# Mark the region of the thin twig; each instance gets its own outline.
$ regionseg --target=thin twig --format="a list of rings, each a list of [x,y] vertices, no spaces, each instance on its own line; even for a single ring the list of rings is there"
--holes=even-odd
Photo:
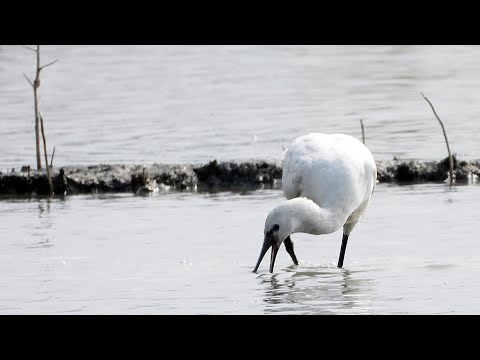
[[[33,82],[34,101],[35,121],[35,134],[36,148],[37,166],[37,170],[40,170],[42,167],[41,161],[40,138],[40,124],[38,98],[38,89],[40,85],[40,76],[39,78],[40,72],[39,70],[40,66],[40,45],[36,45],[36,74],[35,78]],[[49,168],[48,167],[48,163],[44,164]]]
[[[363,119],[360,119],[362,134],[362,139],[364,145],[365,143],[365,135],[364,128]]]
[[[40,71],[45,68],[52,65],[60,60],[58,59],[56,59],[56,60],[52,62],[47,64],[40,67],[39,70]]]
[[[450,169],[449,168],[450,178],[450,187],[452,186],[453,180],[453,159],[451,153],[447,136],[444,126],[443,122],[441,121],[434,108],[432,104],[429,100],[429,99],[425,97],[425,96],[422,91],[421,94],[423,97],[429,104],[435,116],[439,122],[442,128],[446,143],[449,157]]]
[[[33,83],[24,72],[23,74],[24,76],[31,85],[33,88],[34,84]]]
[[[33,48],[26,46],[22,46],[25,48],[32,51],[36,52],[37,50]]]
[[[41,126],[41,131],[43,139],[44,148],[45,162],[46,166],[47,176],[48,181],[50,190],[50,194],[53,195],[54,193],[53,185],[50,172],[50,169],[48,165],[47,148],[46,143],[46,139],[44,131],[44,125],[43,118],[39,113]]]
[[[55,148],[54,146],[53,152],[51,157],[50,166],[52,169],[53,160],[55,152]]]

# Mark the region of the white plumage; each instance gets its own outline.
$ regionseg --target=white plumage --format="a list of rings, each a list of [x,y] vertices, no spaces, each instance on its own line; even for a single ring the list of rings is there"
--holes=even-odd
[[[373,156],[364,144],[355,138],[344,134],[329,134],[313,133],[296,139],[287,150],[283,164],[282,187],[287,200],[272,210],[266,219],[264,232],[265,236],[262,250],[254,271],[255,272],[267,250],[272,247],[270,270],[272,273],[277,250],[283,242],[294,263],[298,264],[290,237],[292,233],[300,232],[318,235],[332,233],[343,227],[343,238],[338,267],[342,267],[348,237],[358,221],[363,215],[369,204],[370,198],[376,184],[377,174],[376,166]]]

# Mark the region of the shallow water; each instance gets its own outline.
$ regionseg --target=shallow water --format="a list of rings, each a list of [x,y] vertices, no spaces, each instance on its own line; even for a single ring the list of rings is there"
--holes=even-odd
[[[322,236],[300,234],[292,235],[300,265],[295,267],[282,246],[278,255],[274,275],[268,273],[268,256],[264,259],[257,275],[251,272],[259,254],[263,238],[263,221],[269,210],[283,198],[279,190],[258,191],[242,195],[229,193],[209,194],[108,195],[71,196],[62,200],[30,199],[5,199],[0,202],[0,231],[3,235],[0,248],[0,313],[157,314],[451,314],[480,313],[480,264],[476,232],[480,210],[473,205],[480,200],[480,185],[457,187],[450,191],[446,185],[391,186],[378,185],[369,209],[350,237],[343,270],[335,267],[340,247],[341,232]]]
[[[480,190],[478,185],[456,186],[451,190],[444,184],[393,186],[379,184],[367,212],[350,237],[343,269],[336,269],[342,232],[324,236],[292,235],[300,265],[295,267],[284,249],[278,253],[274,276],[268,273],[268,256],[256,275],[251,272],[261,249],[265,216],[284,197],[279,189],[243,193],[171,193],[143,196],[129,194],[72,196],[61,199],[29,198],[0,198],[0,314],[54,313],[95,314],[451,314],[480,313],[480,248],[477,242]],[[359,119],[364,118],[368,145],[377,159],[408,158],[438,160],[447,156],[441,129],[419,91],[423,91],[434,104],[447,129],[452,150],[459,158],[478,159],[480,134],[480,46],[54,46],[42,47],[43,64],[60,57],[59,62],[43,71],[40,93],[49,149],[56,147],[54,166],[124,163],[203,163],[212,160],[282,159],[282,147],[298,136],[312,131],[341,132],[361,138]],[[33,74],[34,59],[31,52],[19,46],[0,45],[0,171],[35,164],[32,91],[21,73]]]
[[[52,45],[42,47],[42,64],[60,58],[58,63],[43,70],[39,93],[50,153],[56,147],[54,163],[61,165],[77,165],[105,163],[204,163],[216,158],[221,160],[278,159],[282,158],[282,145],[286,146],[296,137],[313,131],[346,133],[361,138],[360,118],[364,119],[367,143],[378,160],[390,160],[394,157],[439,160],[447,155],[442,132],[429,106],[420,95],[421,90],[432,101],[447,130],[452,149],[460,158],[475,159],[479,157],[478,144],[480,137],[480,46],[170,46],[122,46]],[[0,171],[35,164],[33,94],[22,74],[34,74],[34,53],[19,46],[2,45],[0,51]]]

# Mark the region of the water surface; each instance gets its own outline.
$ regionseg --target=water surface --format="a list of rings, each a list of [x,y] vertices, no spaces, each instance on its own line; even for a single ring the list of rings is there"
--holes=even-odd
[[[221,160],[278,159],[282,158],[282,145],[286,146],[296,137],[313,131],[346,133],[361,138],[360,118],[364,119],[368,145],[377,159],[390,160],[394,157],[439,160],[447,155],[442,132],[429,106],[421,96],[421,90],[432,101],[447,130],[452,149],[460,158],[477,159],[480,136],[480,46],[215,46],[53,45],[42,47],[42,63],[60,58],[59,62],[43,71],[40,99],[50,153],[56,145],[55,159],[58,165],[79,165],[105,163],[204,163],[216,158]],[[34,53],[19,46],[2,45],[0,49],[0,155],[0,171],[35,163],[33,94],[22,74],[34,75]]]
[[[336,269],[341,240],[341,231],[325,236],[298,234],[292,236],[300,265],[294,266],[282,245],[278,256],[274,275],[268,273],[268,256],[264,259],[257,274],[251,273],[263,242],[263,225],[267,212],[283,198],[279,190],[258,191],[242,195],[229,193],[211,194],[105,195],[72,196],[61,200],[32,199],[1,200],[0,205],[0,288],[0,313],[159,314],[453,314],[480,313],[480,266],[476,233],[480,210],[473,205],[480,200],[480,185],[457,187],[450,191],[446,185],[386,186],[378,185],[368,211],[349,238],[344,269]]]

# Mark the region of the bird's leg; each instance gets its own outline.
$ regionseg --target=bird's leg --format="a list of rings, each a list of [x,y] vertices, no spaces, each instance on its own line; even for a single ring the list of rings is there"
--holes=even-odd
[[[287,251],[291,257],[295,265],[298,265],[298,261],[294,252],[294,248],[293,243],[289,235],[284,241],[285,247]]]
[[[343,234],[341,249],[338,263],[337,267],[342,269],[347,243],[349,235]]]

